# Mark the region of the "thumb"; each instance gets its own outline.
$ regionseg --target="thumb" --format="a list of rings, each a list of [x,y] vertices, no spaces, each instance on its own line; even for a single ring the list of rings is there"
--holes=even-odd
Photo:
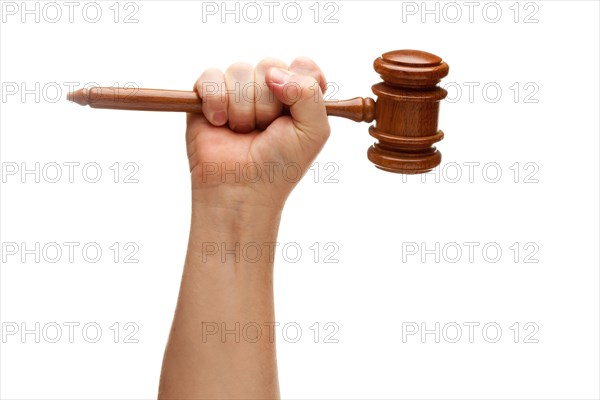
[[[322,92],[319,83],[313,78],[309,76],[294,74],[285,69],[277,68],[272,68],[267,71],[265,78],[268,86],[278,100],[289,107],[290,112],[295,130],[302,137],[319,145],[323,145],[329,136],[330,132],[330,128]]]

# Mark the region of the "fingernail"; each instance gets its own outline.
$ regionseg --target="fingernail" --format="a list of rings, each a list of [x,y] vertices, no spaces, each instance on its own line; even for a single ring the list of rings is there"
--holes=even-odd
[[[292,75],[288,70],[279,68],[272,68],[270,71],[270,78],[272,83],[276,85],[282,85],[286,83]]]
[[[213,117],[214,124],[219,125],[223,125],[226,121],[226,115],[225,111],[219,111],[214,114]]]

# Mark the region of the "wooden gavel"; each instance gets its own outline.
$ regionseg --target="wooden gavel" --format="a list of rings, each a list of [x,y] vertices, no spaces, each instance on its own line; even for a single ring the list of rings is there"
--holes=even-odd
[[[374,61],[374,68],[384,81],[371,86],[377,100],[359,97],[347,100],[325,102],[328,115],[346,118],[359,122],[376,122],[368,128],[370,135],[378,140],[368,149],[367,156],[378,168],[386,171],[407,174],[426,173],[441,163],[441,154],[433,145],[445,136],[438,128],[439,102],[447,96],[446,90],[436,85],[448,74],[449,67],[440,57],[426,52],[415,50],[398,50],[385,53]],[[170,111],[196,113],[202,113],[202,102],[196,92],[152,89],[94,87],[87,89],[80,89],[67,95],[68,100],[95,108],[152,111]]]

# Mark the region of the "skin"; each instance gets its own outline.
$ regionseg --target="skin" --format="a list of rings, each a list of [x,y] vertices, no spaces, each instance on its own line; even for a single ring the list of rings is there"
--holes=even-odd
[[[195,90],[203,100],[203,115],[188,115],[186,137],[192,188],[192,206],[190,235],[177,306],[164,357],[159,388],[159,399],[279,399],[274,327],[273,260],[281,214],[286,200],[300,179],[309,168],[329,137],[330,131],[322,94],[326,85],[323,73],[311,59],[298,58],[288,66],[280,60],[266,58],[255,67],[242,63],[233,64],[225,72],[215,69],[206,70],[195,83]],[[289,110],[289,116],[281,116],[284,104]]]

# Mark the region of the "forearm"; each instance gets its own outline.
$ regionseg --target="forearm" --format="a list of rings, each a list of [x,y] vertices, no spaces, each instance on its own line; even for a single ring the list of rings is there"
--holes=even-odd
[[[176,312],[165,354],[158,398],[228,398],[275,398],[279,396],[273,329],[274,318],[273,293],[273,257],[281,210],[245,206],[241,209],[208,206],[200,202],[194,202],[189,243]]]

